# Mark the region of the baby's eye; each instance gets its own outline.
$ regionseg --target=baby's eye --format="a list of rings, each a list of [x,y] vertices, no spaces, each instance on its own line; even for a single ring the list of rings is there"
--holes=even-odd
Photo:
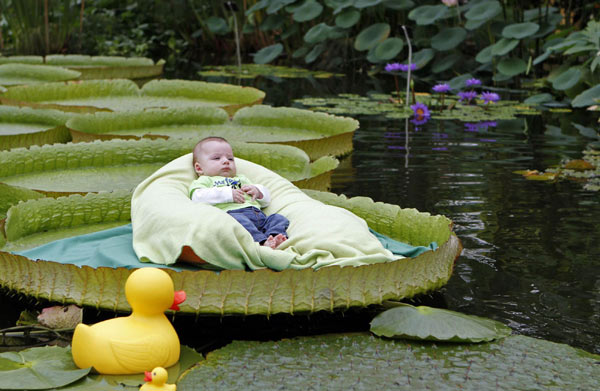
[[[231,158],[228,158],[229,161],[233,161],[235,159]]]

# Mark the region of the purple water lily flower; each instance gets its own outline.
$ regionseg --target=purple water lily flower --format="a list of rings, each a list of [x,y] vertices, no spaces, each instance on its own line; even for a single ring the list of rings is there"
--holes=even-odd
[[[397,64],[399,65],[399,69],[404,72],[408,72],[410,66],[410,70],[416,70],[416,63],[411,63],[410,65],[406,64]]]
[[[397,63],[387,63],[385,67],[385,71],[390,72],[401,70],[401,64]]]
[[[460,92],[457,94],[460,98],[459,102],[460,101],[465,101],[468,103],[469,103],[477,96],[477,92],[473,91],[463,91],[465,92]]]
[[[466,80],[465,85],[468,87],[481,85],[482,84],[480,80],[478,79],[473,78],[471,79]]]
[[[431,118],[428,116],[425,116],[421,117],[414,117],[409,121],[412,123],[417,126],[425,124]],[[415,128],[415,130],[419,130],[419,128]]]
[[[450,86],[446,83],[442,83],[434,86],[432,89],[434,92],[443,93],[449,92],[451,90]]]
[[[499,94],[491,92],[487,91],[489,92],[482,92],[480,96],[480,97],[484,102],[484,104],[494,103],[500,100]]]
[[[417,120],[421,120],[424,117],[430,117],[430,113],[428,107],[424,104],[420,102],[415,103],[415,104],[410,106],[410,107],[413,111],[414,115],[415,116]]]

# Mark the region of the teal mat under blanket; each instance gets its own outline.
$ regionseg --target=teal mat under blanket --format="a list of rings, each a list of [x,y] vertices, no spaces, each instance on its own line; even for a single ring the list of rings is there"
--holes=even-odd
[[[181,263],[169,266],[159,264],[140,262],[133,249],[132,242],[132,228],[131,223],[118,227],[83,235],[58,240],[30,249],[13,253],[35,260],[46,260],[81,266],[87,265],[95,268],[99,267],[126,268],[157,267],[169,268],[176,270],[198,270],[197,266]],[[395,240],[371,230],[385,248],[397,255],[408,257],[415,257],[423,252],[436,249],[437,245],[434,241],[428,246],[412,246]]]

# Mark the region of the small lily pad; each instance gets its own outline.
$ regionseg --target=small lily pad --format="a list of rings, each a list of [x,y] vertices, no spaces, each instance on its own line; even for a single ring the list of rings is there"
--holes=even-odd
[[[386,23],[376,23],[361,31],[357,36],[355,40],[354,47],[357,51],[364,51],[369,50],[376,46],[379,43],[385,40],[389,36],[390,30],[390,25]]]
[[[531,36],[536,33],[539,29],[539,25],[535,23],[529,22],[523,23],[517,23],[506,26],[502,31],[502,36],[506,38],[511,38],[520,39]]]
[[[258,64],[264,64],[268,63],[272,61],[280,55],[283,50],[283,45],[280,43],[268,46],[261,49],[257,52],[254,58],[254,62]]]
[[[371,323],[371,330],[374,334],[391,338],[459,342],[475,342],[490,341],[510,335],[512,330],[507,326],[499,322],[490,319],[468,315],[453,311],[423,306],[416,307],[402,303],[376,316]]]
[[[71,350],[68,348],[55,347],[40,347],[28,349],[18,352],[8,352],[0,354],[0,389],[17,389],[38,390],[61,387],[72,383],[86,376],[89,372],[91,368],[81,369],[77,368],[72,358]]]

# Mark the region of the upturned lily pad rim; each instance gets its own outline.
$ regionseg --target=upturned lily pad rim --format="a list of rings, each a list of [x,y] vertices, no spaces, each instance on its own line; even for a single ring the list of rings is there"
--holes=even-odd
[[[265,269],[252,272],[238,270],[227,270],[217,273],[205,270],[179,272],[167,270],[173,279],[176,289],[185,289],[188,298],[178,313],[202,315],[238,315],[288,313],[293,314],[340,310],[382,303],[387,300],[396,300],[438,289],[449,280],[455,260],[462,248],[447,218],[387,204],[377,203],[366,197],[348,198],[325,192],[305,191],[308,195],[325,203],[347,209],[364,218],[373,229],[385,235],[416,245],[435,241],[440,245],[436,251],[428,251],[414,258],[399,259],[393,262],[346,268],[330,267],[315,271],[311,269],[275,271]],[[93,307],[113,311],[130,311],[122,287],[131,271],[126,269],[80,267],[48,261],[35,261],[1,250],[0,255],[0,285],[8,289],[38,298]],[[88,233],[112,221],[113,226],[128,223],[131,192],[115,192],[40,199],[38,204],[27,201],[11,207],[5,228],[10,241],[37,230],[43,230],[57,224],[70,222],[68,214],[75,213],[78,222],[89,221]],[[107,210],[105,223],[93,223]],[[37,224],[27,223],[25,216],[37,219]],[[56,217],[48,220],[43,216],[49,214]],[[64,214],[63,218],[58,218],[56,212]],[[78,226],[79,235],[83,226]]]
[[[74,80],[81,76],[81,72],[57,66],[15,63],[7,63],[5,64],[0,64],[0,83],[4,86],[11,86],[58,81]]]

